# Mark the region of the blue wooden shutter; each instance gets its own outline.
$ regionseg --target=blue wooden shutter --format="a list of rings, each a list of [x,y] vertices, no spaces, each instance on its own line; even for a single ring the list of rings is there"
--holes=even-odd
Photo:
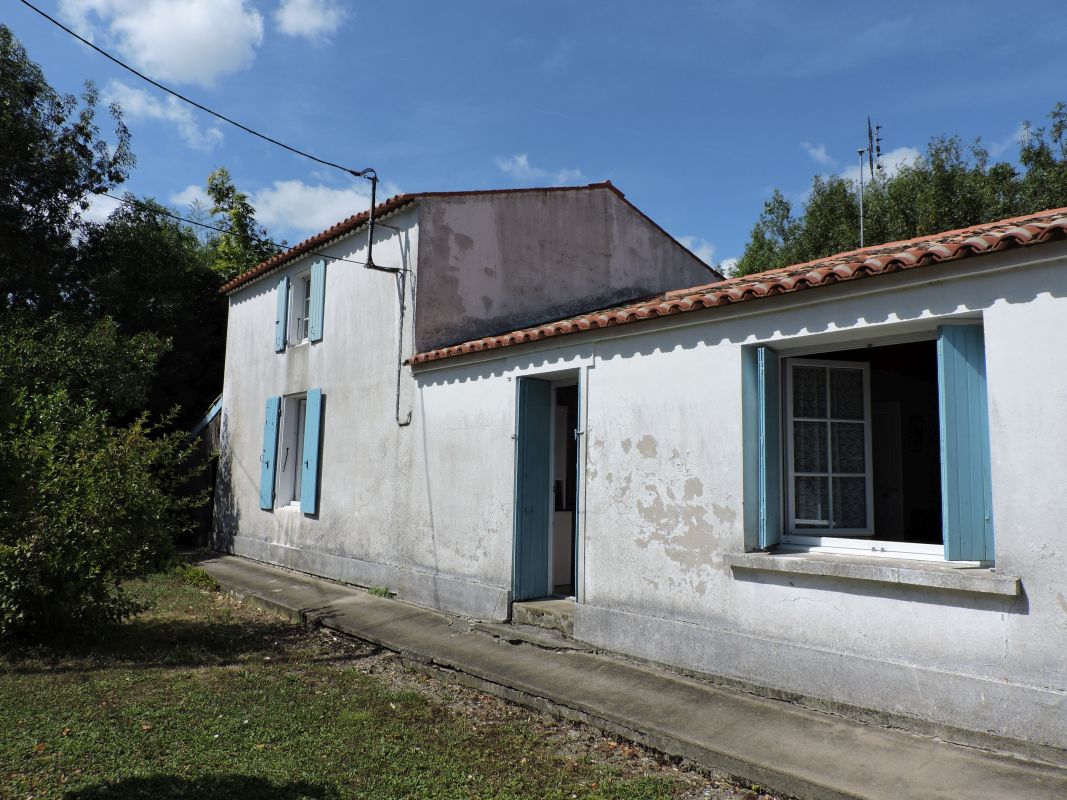
[[[317,514],[320,436],[323,399],[321,389],[310,389],[307,394],[304,427],[304,442],[301,480],[300,509],[305,514]]]
[[[284,352],[286,345],[286,336],[289,287],[289,276],[283,276],[278,283],[276,302],[276,316],[274,346],[276,352]]]
[[[781,444],[780,421],[782,415],[781,402],[779,358],[774,351],[766,347],[759,347],[757,353],[759,377],[758,406],[759,446],[759,478],[760,494],[759,517],[759,547],[766,549],[779,543],[782,529],[781,500]]]
[[[783,526],[781,492],[782,452],[780,422],[782,416],[779,357],[770,347],[743,347],[742,354],[742,419],[744,490],[744,518],[746,545],[749,549],[768,549],[779,543]]]
[[[309,326],[309,341],[314,342],[321,341],[323,336],[324,304],[326,269],[325,261],[316,261],[311,268],[311,296]]]
[[[523,377],[518,381],[517,452],[515,504],[515,531],[513,600],[522,600],[546,596],[549,592],[549,535],[551,496],[550,473],[552,393],[551,382]]]
[[[269,509],[273,508],[278,431],[278,425],[281,397],[269,397],[266,402],[265,420],[262,452],[260,457],[261,465],[260,488],[260,508]]]
[[[946,559],[992,561],[994,557],[990,452],[983,330],[979,325],[949,325],[939,328],[937,342],[943,535]]]

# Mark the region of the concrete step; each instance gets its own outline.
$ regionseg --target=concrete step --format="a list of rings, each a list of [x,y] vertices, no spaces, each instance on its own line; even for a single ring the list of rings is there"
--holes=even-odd
[[[1067,796],[1067,769],[1053,764],[1024,760],[850,720],[630,662],[610,654],[508,645],[458,618],[345,586],[228,555],[200,563],[226,590],[297,619],[363,639],[399,653],[415,669],[565,718],[583,722],[597,729],[794,796],[822,800],[1064,800]]]
[[[574,625],[574,600],[546,598],[537,600],[518,602],[512,603],[512,621],[517,624],[524,625],[530,625],[555,630],[569,637],[573,635]]]
[[[476,622],[471,624],[471,628],[512,644],[524,644],[556,651],[568,651],[593,652],[592,647],[567,636],[555,629],[518,623],[486,623]]]

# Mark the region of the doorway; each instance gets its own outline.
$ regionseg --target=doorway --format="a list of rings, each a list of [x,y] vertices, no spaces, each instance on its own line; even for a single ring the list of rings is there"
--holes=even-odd
[[[518,390],[515,539],[513,598],[518,601],[549,597],[573,598],[575,593],[578,508],[579,400],[578,375],[574,373],[551,380],[544,378],[520,378]]]

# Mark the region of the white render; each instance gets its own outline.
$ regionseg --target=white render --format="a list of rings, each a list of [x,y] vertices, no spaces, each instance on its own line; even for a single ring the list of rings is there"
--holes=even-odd
[[[223,407],[223,457],[217,513],[217,544],[238,554],[365,586],[386,586],[406,600],[477,618],[504,620],[510,613],[514,517],[516,378],[580,373],[582,398],[575,637],[602,647],[830,707],[844,707],[1067,750],[1067,456],[1067,246],[1058,242],[778,297],[456,357],[401,371],[397,422],[397,352],[412,356],[412,284],[341,261],[329,264],[324,341],[275,354],[271,346],[278,271],[232,294]],[[730,567],[728,559],[755,548],[746,538],[742,457],[742,346],[770,342],[783,356],[929,335],[945,320],[982,319],[986,344],[997,573],[1021,579],[1020,596]],[[259,463],[265,397],[304,391],[319,386],[326,396],[319,515],[258,508]],[[400,230],[379,229],[374,256],[378,264],[416,269],[418,211],[408,206],[384,221]],[[358,232],[324,251],[347,259],[364,260],[366,232]],[[284,268],[295,276],[312,260],[306,257]],[[401,339],[399,291],[407,298]]]

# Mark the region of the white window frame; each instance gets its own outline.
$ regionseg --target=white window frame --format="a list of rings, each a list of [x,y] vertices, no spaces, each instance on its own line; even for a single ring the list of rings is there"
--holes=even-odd
[[[282,397],[282,404],[276,475],[276,507],[300,509],[303,452],[306,421],[306,393]]]
[[[309,338],[311,303],[311,271],[306,271],[294,276],[290,281],[288,309],[288,323],[289,341],[294,345],[308,342]]]
[[[785,417],[783,454],[785,459],[787,510],[786,529],[783,541],[798,538],[807,540],[829,538],[868,537],[874,536],[872,445],[870,395],[870,366],[868,362],[859,362],[824,359],[786,358],[783,365],[786,373],[786,389],[783,400]],[[861,528],[797,528],[795,498],[794,425],[797,421],[825,422],[827,426],[827,471],[825,475],[828,482],[829,520],[833,521],[833,477],[863,477],[865,481],[866,513],[866,525]],[[835,420],[831,415],[829,369],[834,368],[854,369],[862,372],[863,384],[865,473],[837,473],[833,472],[832,447],[832,422],[858,423],[857,419]],[[793,367],[818,367],[826,370],[826,419],[793,418]],[[822,535],[825,530],[830,536]]]

